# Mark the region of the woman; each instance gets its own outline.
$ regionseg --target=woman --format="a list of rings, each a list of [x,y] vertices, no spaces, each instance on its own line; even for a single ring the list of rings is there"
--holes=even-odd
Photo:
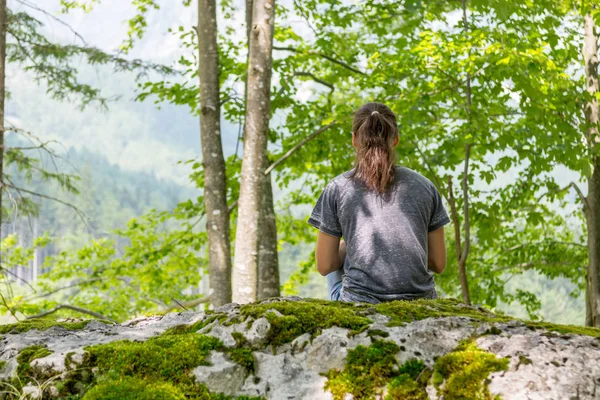
[[[356,112],[353,123],[352,143],[356,150],[356,163],[352,170],[338,176],[328,184],[319,198],[308,222],[319,229],[316,252],[317,269],[323,276],[327,275],[331,300],[376,303],[387,301],[437,297],[433,275],[444,271],[446,264],[446,252],[444,240],[444,226],[450,222],[438,192],[432,182],[418,173],[407,168],[395,165],[394,158],[394,147],[398,144],[399,138],[395,114],[386,106],[379,103],[367,103]]]

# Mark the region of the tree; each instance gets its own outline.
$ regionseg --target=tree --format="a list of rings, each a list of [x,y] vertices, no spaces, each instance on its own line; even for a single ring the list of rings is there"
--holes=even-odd
[[[586,76],[586,89],[589,94],[585,106],[585,114],[587,125],[585,140],[590,155],[591,175],[588,180],[588,196],[582,198],[584,214],[587,222],[588,240],[588,262],[586,296],[586,325],[600,327],[600,135],[598,127],[600,123],[598,97],[600,90],[598,79],[598,36],[596,30],[596,25],[592,12],[599,15],[596,9],[586,11],[584,18],[585,41],[583,50]]]
[[[248,87],[244,136],[244,156],[242,164],[238,218],[236,235],[233,280],[233,301],[240,303],[255,301],[257,297],[258,273],[259,227],[262,192],[264,184],[264,169],[267,149],[270,114],[270,94],[275,1],[271,0],[254,0],[252,18],[252,30],[250,35],[248,67],[247,71]]]
[[[2,244],[14,242],[10,237],[3,238],[1,227],[11,208],[16,210],[15,214],[27,217],[38,214],[39,208],[39,200],[50,200],[72,208],[82,216],[78,209],[70,203],[47,195],[27,186],[34,178],[55,183],[62,189],[70,193],[79,193],[75,184],[77,177],[57,170],[45,170],[42,160],[27,153],[33,151],[38,151],[53,160],[60,156],[34,134],[12,126],[7,126],[4,116],[4,103],[9,91],[5,81],[6,63],[15,63],[31,73],[34,79],[45,84],[47,93],[57,100],[75,100],[83,108],[93,103],[102,108],[107,106],[108,100],[103,97],[100,90],[88,84],[79,81],[77,69],[72,65],[85,60],[90,65],[112,65],[115,71],[136,71],[140,77],[151,71],[167,74],[174,73],[171,68],[138,60],[129,60],[117,55],[109,54],[98,49],[87,45],[81,37],[75,33],[81,44],[60,44],[49,41],[40,31],[44,25],[28,12],[12,12],[3,0],[0,4],[0,187],[0,238]],[[0,258],[0,279],[8,287],[7,295],[12,296],[11,283],[13,279],[10,269],[13,265],[5,263],[3,259],[24,261],[24,257],[13,257],[4,251]],[[32,146],[6,146],[5,135],[10,130],[31,142]],[[65,25],[63,21],[30,2],[21,3],[34,12],[41,13]],[[9,299],[1,295],[2,305],[12,313]],[[15,247],[12,243],[6,250],[8,251]],[[10,170],[19,176],[9,175]],[[23,251],[17,248],[17,253]]]
[[[231,257],[229,223],[229,214],[227,200],[225,159],[224,161],[221,139],[220,121],[219,60],[217,39],[216,0],[198,0],[198,36],[200,95],[200,125],[204,173],[204,199],[208,240],[208,256],[211,303],[217,307],[231,302]]]

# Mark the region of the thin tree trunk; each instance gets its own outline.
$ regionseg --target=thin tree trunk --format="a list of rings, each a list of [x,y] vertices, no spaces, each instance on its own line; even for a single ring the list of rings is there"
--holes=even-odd
[[[588,192],[587,199],[583,197],[584,211],[586,216],[588,236],[588,266],[586,288],[586,325],[600,327],[600,157],[598,153],[600,145],[600,136],[598,125],[600,121],[597,95],[600,91],[598,76],[598,39],[593,18],[589,12],[584,17],[584,29],[585,33],[584,52],[586,75],[586,88],[590,95],[590,100],[585,107],[586,120],[588,128],[585,134],[592,158],[592,174],[588,181]]]
[[[463,194],[464,224],[464,244],[458,260],[458,266],[461,283],[461,287],[463,295],[463,301],[467,304],[471,305],[466,268],[466,264],[470,251],[470,227],[468,181],[468,172],[471,148],[471,144],[467,143],[465,147],[465,158],[462,184]],[[472,98],[471,87],[471,76],[467,71],[466,84],[466,111],[469,124],[472,124],[471,115]],[[464,28],[465,34],[469,29],[467,13],[466,0],[462,0],[463,16]]]
[[[449,202],[451,209],[451,213],[455,234],[455,249],[460,282],[463,301],[467,304],[471,304],[467,276],[465,266],[466,258],[463,259],[463,249],[461,240],[460,225],[452,183],[452,178],[448,175],[448,188]]]
[[[233,280],[233,301],[239,303],[251,302],[257,300],[258,277],[259,224],[264,181],[270,112],[270,92],[275,0],[254,0],[249,47],[249,57],[247,77],[247,89],[246,114],[244,132],[244,151],[239,202],[239,210],[235,246],[235,256]]]
[[[200,125],[204,174],[204,201],[206,213],[209,254],[209,276],[210,286],[209,293],[211,305],[218,306],[231,302],[231,258],[229,216],[226,194],[226,168],[222,148],[220,125],[219,66],[217,38],[216,5],[216,0],[198,0],[198,29],[200,96]]]
[[[258,292],[257,296],[258,300],[280,296],[279,266],[278,263],[278,249],[276,219],[273,200],[272,177],[271,173],[264,176],[261,206],[261,214],[259,226],[260,238],[259,246],[258,277]],[[269,164],[268,160],[267,160],[265,170],[266,170]]]
[[[4,151],[4,136],[5,123],[4,118],[5,102],[6,88],[5,84],[6,70],[6,45],[7,19],[7,13],[6,0],[0,0],[0,243],[2,239],[2,225],[3,221],[2,208],[2,201],[4,189],[4,173],[3,169]],[[2,267],[2,259],[0,259],[0,267]]]

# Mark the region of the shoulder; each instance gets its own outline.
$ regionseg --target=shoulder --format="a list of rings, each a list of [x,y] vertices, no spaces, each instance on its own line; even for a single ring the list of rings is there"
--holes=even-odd
[[[438,191],[433,183],[433,182],[421,174],[409,168],[402,166],[396,166],[397,176],[397,182],[409,182],[415,185],[423,187],[430,191]]]
[[[327,187],[333,189],[338,190],[343,189],[349,185],[353,185],[354,181],[352,177],[353,170],[349,170],[336,176],[328,183]]]

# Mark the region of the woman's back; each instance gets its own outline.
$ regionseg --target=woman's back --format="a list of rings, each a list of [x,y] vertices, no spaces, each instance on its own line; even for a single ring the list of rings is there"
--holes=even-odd
[[[341,300],[348,301],[376,302],[427,297],[435,295],[433,275],[428,269],[427,250],[427,234],[449,223],[449,219],[434,185],[425,177],[407,168],[396,166],[393,181],[384,194],[369,189],[359,180],[353,178],[353,171],[346,172],[330,182],[316,204],[309,222],[326,234],[337,237],[343,236],[347,247]]]

